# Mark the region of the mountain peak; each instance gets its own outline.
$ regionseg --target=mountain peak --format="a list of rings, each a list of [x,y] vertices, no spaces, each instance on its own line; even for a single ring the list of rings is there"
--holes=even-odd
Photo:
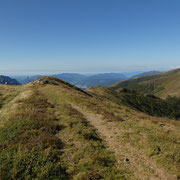
[[[68,89],[72,90],[72,89],[80,92],[86,95],[91,96],[91,95],[79,88],[63,80],[50,76],[42,76],[44,77],[40,77],[36,80],[31,83],[34,85],[48,85],[46,84],[53,85],[57,85],[61,86],[61,85],[67,88]]]
[[[64,84],[68,84],[68,83],[64,81],[54,77],[48,76],[42,76],[44,77],[39,77],[37,80],[33,81],[33,84],[37,84],[42,85],[46,84],[57,85]]]

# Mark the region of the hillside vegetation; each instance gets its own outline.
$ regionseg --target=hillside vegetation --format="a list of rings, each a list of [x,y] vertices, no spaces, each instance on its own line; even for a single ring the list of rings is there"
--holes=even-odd
[[[170,95],[171,96],[180,96],[180,90],[179,92],[180,86],[180,69],[177,69],[170,71],[153,75],[143,76],[136,78],[131,79],[124,81],[119,82],[114,84],[109,87],[117,91],[121,89],[122,88],[129,88],[135,90],[144,94],[153,94],[163,98],[165,98]]]
[[[180,116],[180,98],[168,96],[165,100],[163,99],[161,99],[153,95],[145,95],[135,92],[137,91],[126,89],[122,89],[118,94],[122,100],[122,103],[135,109],[153,116],[166,117],[173,118],[177,120],[179,120]]]
[[[6,86],[4,85],[0,87],[0,100],[1,104],[0,109],[0,179],[62,179],[91,180],[101,179],[114,180],[124,179],[137,180],[141,179],[174,180],[180,178],[180,133],[180,122],[166,117],[153,117],[142,112],[133,106],[124,99],[129,99],[130,92],[117,92],[107,88],[101,87],[95,87],[84,91],[64,81],[50,77],[42,77],[32,83],[21,86]]]

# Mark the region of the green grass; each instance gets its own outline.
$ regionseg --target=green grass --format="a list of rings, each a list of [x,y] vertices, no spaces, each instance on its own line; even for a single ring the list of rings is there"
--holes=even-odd
[[[0,108],[1,108],[8,103],[14,99],[21,91],[21,90],[20,86],[10,86],[0,85]]]
[[[6,126],[0,129],[0,146],[2,150],[0,153],[0,179],[69,179],[64,170],[59,163],[59,160],[61,156],[61,152],[62,144],[59,138],[54,135],[57,133],[58,126],[54,120],[55,118],[49,109],[51,106],[46,99],[36,92],[34,95],[29,98],[24,100],[20,100],[19,103],[21,104],[16,114],[13,114]]]
[[[150,157],[156,160],[158,164],[159,164],[163,167],[168,171],[179,174],[178,173],[180,169],[180,156],[179,151],[180,147],[179,140],[180,137],[178,131],[179,131],[179,127],[173,130],[168,129],[167,127],[165,128],[160,126],[161,123],[153,123],[150,118],[149,121],[147,117],[144,123],[141,119],[137,122],[128,120],[125,125],[124,123],[123,126],[123,130],[127,129],[127,131],[125,131],[121,134],[119,138],[123,139],[124,142],[127,142],[141,151],[144,151],[145,154]],[[163,123],[167,126],[166,122]]]
[[[0,179],[71,179],[122,179],[126,179],[127,176],[130,176],[128,171],[124,167],[118,168],[116,160],[112,152],[108,150],[105,143],[99,135],[95,128],[91,126],[83,115],[79,112],[71,107],[66,101],[68,96],[55,92],[54,89],[48,88],[42,86],[43,90],[36,85],[28,87],[24,91],[31,91],[30,95],[24,98],[17,98],[15,102],[16,104],[16,110],[8,113],[8,120],[0,130],[0,147],[2,150],[0,153]],[[75,93],[85,96],[91,97],[87,94],[75,89]],[[68,100],[71,98],[70,95]]]
[[[180,156],[179,152],[180,146],[179,142],[180,136],[179,132],[180,128],[180,122],[172,119],[153,117],[140,112],[140,111],[157,116],[170,116],[172,112],[171,110],[179,110],[179,98],[174,97],[170,97],[166,101],[156,97],[143,95],[131,90],[127,92],[114,92],[111,90],[104,88],[97,87],[87,90],[94,95],[96,100],[100,97],[100,101],[97,106],[93,106],[87,105],[88,109],[92,107],[92,111],[100,113],[102,111],[97,111],[96,108],[102,108],[107,111],[113,112],[116,116],[124,121],[112,121],[116,127],[119,127],[119,140],[125,144],[129,144],[148,157],[154,159],[157,164],[165,169],[169,172],[173,173],[179,176],[180,166]],[[165,114],[164,112],[168,111],[168,108],[172,108],[169,113]],[[168,104],[170,107],[167,108]],[[171,116],[173,118],[176,116]]]
[[[43,89],[44,93],[48,98],[52,102],[56,104],[57,120],[59,116],[59,121],[60,125],[64,127],[59,133],[58,135],[63,141],[65,145],[63,152],[63,157],[64,167],[67,167],[67,171],[70,176],[75,179],[126,179],[126,177],[130,175],[126,168],[122,167],[118,168],[117,163],[113,154],[107,148],[105,143],[99,135],[96,129],[90,125],[84,116],[79,112],[68,104],[69,99],[72,99],[67,95],[61,96],[60,89],[52,92],[48,87]],[[71,91],[71,96],[73,93]]]

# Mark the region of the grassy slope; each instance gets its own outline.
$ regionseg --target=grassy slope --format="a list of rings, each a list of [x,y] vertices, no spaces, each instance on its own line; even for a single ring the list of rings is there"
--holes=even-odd
[[[143,93],[148,94],[146,93],[158,95],[157,96],[165,98],[166,97],[169,95],[176,96],[180,96],[180,90],[179,92],[180,84],[180,69],[176,69],[171,71],[154,75],[147,76],[143,76],[138,78],[131,79],[126,81],[124,81],[114,84],[110,86],[112,89],[117,90],[123,87],[124,88],[131,88]]]
[[[179,133],[180,127],[180,123],[176,121],[165,118],[155,118],[135,111],[127,107],[122,105],[117,93],[108,89],[99,87],[90,89],[85,93],[78,89],[62,82],[56,85],[43,85],[35,84],[33,85],[19,86],[14,90],[15,86],[1,86],[1,91],[6,100],[0,100],[4,104],[1,109],[0,114],[5,119],[1,119],[2,125],[0,129],[0,146],[3,150],[0,154],[0,179],[22,179],[23,177],[27,179],[93,179],[135,179],[139,177],[146,177],[156,176],[150,167],[146,167],[143,163],[143,156],[147,157],[148,161],[155,161],[160,168],[164,168],[169,173],[179,176],[180,168],[180,156],[179,152],[180,146],[180,137]],[[113,149],[107,147],[105,139],[93,126],[89,124],[88,119],[78,110],[73,108],[72,104],[75,104],[95,114],[101,114],[104,126],[115,126],[117,131],[115,135],[117,139],[112,139],[116,142],[118,150],[119,144],[123,148],[119,151],[126,153],[117,157],[112,153]],[[127,146],[135,149],[137,156],[142,157],[142,161],[133,160],[134,155],[130,149],[122,149]],[[130,158],[130,163],[123,161],[126,157]]]
[[[75,179],[96,179],[100,178],[104,179],[125,179],[125,177],[130,177],[132,176],[125,167],[117,168],[117,163],[113,154],[106,148],[106,144],[99,135],[95,128],[91,126],[81,112],[78,111],[71,106],[71,102],[72,103],[87,101],[91,101],[91,96],[74,89],[64,86],[58,87],[60,86],[52,87],[50,84],[45,87],[41,87],[40,91],[47,97],[51,103],[55,104],[55,112],[57,113],[57,117],[60,117],[60,124],[65,128],[56,135],[61,138],[64,143],[63,156],[63,163],[66,168],[68,173]]]
[[[97,133],[95,128],[91,126],[81,113],[71,107],[67,100],[71,100],[72,92],[83,98],[89,97],[87,94],[76,88],[63,83],[62,86],[48,85],[31,85],[19,87],[13,98],[6,103],[4,109],[1,109],[1,113],[7,111],[9,102],[14,104],[14,110],[6,113],[6,119],[1,128],[0,129],[0,147],[2,150],[0,153],[0,179],[104,179],[105,177],[108,179],[125,179],[125,176],[131,177],[125,167],[116,168],[116,161],[114,155],[106,147],[105,143]],[[11,97],[11,91],[13,87],[8,86],[9,92]],[[64,93],[63,91],[69,92],[68,96]],[[8,87],[2,86],[1,90]],[[8,96],[8,92],[6,90],[6,96]]]
[[[172,120],[165,118],[152,117],[142,113],[140,113],[122,105],[119,98],[118,94],[113,91],[100,87],[96,87],[88,90],[88,92],[94,93],[98,99],[100,93],[102,100],[105,104],[109,104],[106,108],[122,119],[123,123],[120,121],[113,121],[115,124],[115,126],[120,128],[121,133],[119,134],[119,138],[125,143],[130,143],[134,147],[142,151],[149,157],[155,160],[159,165],[163,167],[167,170],[176,173],[178,176],[180,169],[180,156],[179,152],[180,146],[180,137],[179,133],[180,127],[180,122]],[[112,99],[111,103],[109,103],[109,99]]]
[[[23,90],[23,94],[19,94],[13,101],[15,105],[14,110],[6,113],[7,119],[3,126],[0,130],[0,146],[1,150],[0,155],[0,179],[56,179],[57,175],[59,178],[68,179],[67,175],[59,162],[61,154],[62,143],[55,135],[59,129],[59,125],[54,121],[55,118],[52,112],[52,105],[48,103],[46,98],[41,95],[36,89],[31,88],[27,88]],[[1,110],[6,112],[6,109]]]
[[[105,88],[99,87],[89,89],[86,91],[94,97],[88,96],[80,95],[77,91],[73,93],[66,90],[68,89],[59,89],[58,86],[56,90],[49,87],[45,87],[48,89],[42,88],[41,92],[49,93],[54,96],[54,93],[57,92],[57,96],[53,98],[55,102],[58,99],[60,99],[62,103],[64,101],[79,105],[81,107],[96,114],[100,114],[104,119],[104,123],[108,125],[109,122],[113,124],[119,128],[119,132],[116,136],[120,138],[120,141],[124,144],[130,143],[133,147],[149,158],[154,160],[159,166],[165,168],[169,172],[173,174],[179,175],[180,167],[179,165],[180,157],[179,151],[180,147],[179,140],[180,138],[179,133],[180,127],[180,123],[176,121],[165,118],[155,118],[135,111],[127,107],[123,106],[115,92]],[[149,172],[144,169],[144,173],[147,173],[147,176],[150,176]],[[133,169],[129,169],[130,173]],[[122,156],[118,158],[121,160]],[[160,152],[158,150],[160,147]]]

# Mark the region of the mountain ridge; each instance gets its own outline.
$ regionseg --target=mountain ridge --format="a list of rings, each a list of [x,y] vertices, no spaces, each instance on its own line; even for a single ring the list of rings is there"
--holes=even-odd
[[[8,76],[0,75],[0,84],[3,84],[8,83],[10,85],[20,85],[20,83],[15,79],[13,79]]]
[[[147,71],[149,72],[145,72],[132,76],[130,79],[139,77],[149,75],[158,74],[162,72],[158,71]]]
[[[178,90],[180,87],[180,82],[179,84],[180,78],[180,69],[176,69],[170,71],[152,75],[143,76],[127,80],[110,85],[109,87],[117,91],[121,89],[122,88],[128,88],[133,89],[145,94],[152,94],[165,98],[169,95],[174,96],[179,96],[180,94],[179,90]]]
[[[63,80],[75,85],[79,87],[84,89],[89,88],[93,86],[99,85],[104,86],[106,86],[121,80],[127,79],[127,77],[121,73],[104,73],[92,75],[84,75],[76,73],[60,73],[62,74],[49,75],[55,77],[56,77]],[[35,80],[40,77],[43,77],[43,75],[38,75],[34,76],[27,77],[24,79],[20,78],[17,77],[21,83],[22,84],[26,84],[31,82]]]

